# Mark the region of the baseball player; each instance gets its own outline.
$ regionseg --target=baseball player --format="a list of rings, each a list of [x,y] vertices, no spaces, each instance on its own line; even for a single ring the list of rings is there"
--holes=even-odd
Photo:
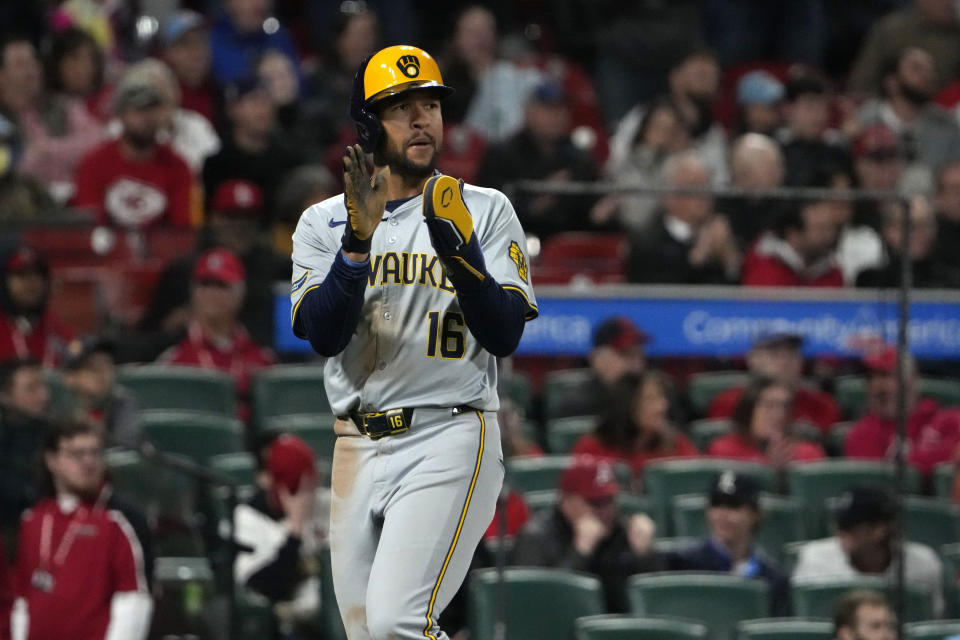
[[[295,333],[326,358],[325,388],[337,419],[338,437],[333,456],[330,539],[334,588],[349,639],[448,639],[436,622],[464,579],[473,553],[493,515],[504,472],[496,412],[498,407],[496,358],[514,352],[526,321],[536,317],[537,309],[524,252],[524,234],[511,204],[501,192],[467,185],[435,170],[442,139],[441,100],[454,90],[444,85],[436,62],[427,52],[412,46],[391,46],[374,54],[357,70],[350,110],[361,144],[348,148],[343,159],[345,193],[309,207],[302,216],[293,237],[292,323]],[[373,171],[368,173],[365,152],[373,154]]]

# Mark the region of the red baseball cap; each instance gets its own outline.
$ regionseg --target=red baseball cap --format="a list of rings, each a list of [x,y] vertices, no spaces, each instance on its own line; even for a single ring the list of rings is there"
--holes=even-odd
[[[577,494],[588,500],[608,498],[616,495],[620,488],[616,478],[612,464],[606,461],[597,459],[591,456],[579,456],[574,459],[573,464],[564,471],[561,477],[560,486],[561,492]]]
[[[232,252],[223,248],[214,248],[201,255],[194,268],[193,277],[194,281],[211,280],[228,284],[243,283],[246,279],[245,270],[239,258]]]
[[[224,182],[216,187],[210,206],[211,211],[243,213],[254,215],[259,215],[263,208],[263,194],[260,187],[249,181],[236,179]]]
[[[647,344],[650,340],[650,336],[645,332],[637,328],[629,318],[621,316],[616,316],[603,321],[595,330],[593,336],[593,347],[610,346],[620,351],[639,345]]]
[[[33,271],[46,274],[48,270],[47,264],[37,252],[30,247],[22,246],[14,251],[8,258],[5,265],[6,274],[27,271]]]
[[[266,467],[276,484],[284,486],[291,492],[296,492],[303,477],[308,476],[315,476],[317,472],[313,450],[301,439],[294,435],[284,434],[279,436],[271,443],[266,456]]]
[[[869,372],[890,374],[896,372],[898,351],[895,345],[886,344],[880,348],[867,353],[862,360],[863,364]],[[908,353],[906,358],[907,370],[911,371],[915,370],[915,362],[912,356]]]

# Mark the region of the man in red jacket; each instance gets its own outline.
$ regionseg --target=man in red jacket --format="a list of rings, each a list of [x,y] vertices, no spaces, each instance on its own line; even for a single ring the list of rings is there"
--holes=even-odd
[[[115,98],[115,109],[122,125],[122,133],[118,139],[106,142],[91,150],[80,162],[75,177],[76,190],[73,207],[93,211],[100,223],[139,229],[150,225],[189,226],[198,221],[199,215],[194,206],[195,197],[193,176],[187,162],[168,145],[158,143],[157,136],[163,126],[164,98],[147,79],[128,75],[120,81]]]
[[[159,361],[167,364],[193,366],[224,371],[235,377],[240,404],[240,418],[246,419],[248,412],[247,400],[252,374],[258,369],[276,363],[272,352],[254,342],[238,318],[245,292],[244,285],[246,274],[240,259],[230,250],[215,247],[201,255],[194,268],[191,287],[191,315],[186,335],[180,343],[160,356]]]
[[[868,370],[868,412],[853,427],[845,440],[845,455],[851,458],[892,459],[895,453],[896,419],[896,369],[897,353],[894,347],[887,347],[882,350],[868,355],[863,361]],[[911,357],[908,363],[906,397],[908,417],[907,426],[907,456],[909,463],[922,473],[929,473],[937,464],[953,460],[955,450],[960,442],[960,410],[940,408],[934,399],[920,398],[917,388],[917,373],[915,363]]]
[[[55,366],[63,357],[65,346],[73,337],[73,330],[56,318],[49,308],[51,281],[50,268],[45,260],[32,248],[20,246],[4,258],[0,266],[0,360],[11,358],[27,359],[32,358],[45,366]]]
[[[14,588],[16,597],[11,620],[12,638],[19,640],[144,640],[148,634],[153,605],[147,582],[149,555],[144,553],[144,522],[134,514],[119,507],[111,498],[111,487],[104,482],[103,441],[91,426],[78,423],[55,424],[44,438],[43,461],[47,475],[47,497],[24,515],[20,529]]]
[[[741,274],[742,283],[746,285],[767,286],[842,287],[844,283],[842,273],[836,262],[835,249],[839,232],[837,221],[836,203],[828,201],[809,201],[786,207],[777,214],[771,230],[760,236],[745,258]]]
[[[840,410],[834,399],[828,394],[822,391],[803,386],[802,376],[804,361],[802,352],[803,336],[791,333],[769,333],[758,336],[746,358],[748,369],[752,375],[772,378],[794,390],[792,417],[793,421],[806,421],[819,427],[825,432],[835,423],[840,421]],[[743,393],[744,387],[735,387],[722,392],[713,399],[708,412],[708,417],[718,419],[732,417],[736,406]]]

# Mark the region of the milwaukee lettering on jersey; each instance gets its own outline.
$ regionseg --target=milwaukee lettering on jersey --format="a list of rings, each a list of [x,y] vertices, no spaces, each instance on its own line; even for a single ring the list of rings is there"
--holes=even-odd
[[[371,270],[368,276],[368,283],[370,287],[386,285],[420,285],[442,290],[451,293],[455,293],[455,289],[443,270],[437,256],[425,253],[389,252],[371,256]]]

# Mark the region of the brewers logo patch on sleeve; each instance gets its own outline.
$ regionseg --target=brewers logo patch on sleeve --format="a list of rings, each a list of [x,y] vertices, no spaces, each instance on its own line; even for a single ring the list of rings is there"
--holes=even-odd
[[[511,241],[508,251],[508,254],[510,258],[516,265],[519,277],[526,283],[528,282],[528,269],[526,259],[524,254],[516,241]]]

